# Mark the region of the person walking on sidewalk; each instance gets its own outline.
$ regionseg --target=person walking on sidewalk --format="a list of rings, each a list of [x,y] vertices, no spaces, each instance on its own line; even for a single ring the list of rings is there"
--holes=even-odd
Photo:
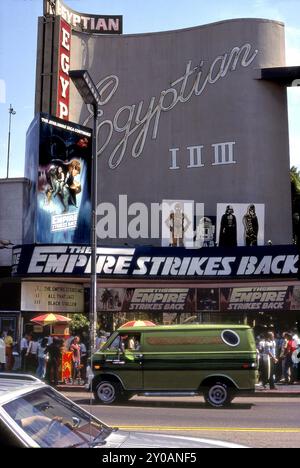
[[[1,371],[5,372],[6,360],[5,347],[5,343],[2,337],[2,333],[0,331],[0,371]]]
[[[262,374],[262,384],[265,389],[268,382],[270,389],[274,390],[276,389],[274,381],[274,377],[275,365],[277,363],[276,352],[276,345],[273,332],[269,331],[267,334],[266,340],[262,344],[261,352],[263,361],[263,366],[264,370]]]
[[[295,351],[293,357],[294,369],[294,376],[295,380],[300,380],[300,340],[299,333],[297,328],[294,328],[292,333],[293,333],[292,339],[293,339],[295,347],[296,347],[296,353]]]
[[[288,384],[293,384],[295,380],[295,373],[294,364],[292,358],[293,353],[296,349],[295,343],[294,341],[291,333],[286,333],[286,346],[284,352],[284,373],[285,383]]]
[[[46,367],[46,355],[45,353],[48,342],[48,338],[43,338],[41,342],[38,345],[37,351],[38,365],[36,372],[37,377],[41,379],[45,379]]]
[[[80,382],[80,376],[81,356],[81,352],[80,343],[79,345],[80,340],[78,336],[75,336],[75,337],[70,347],[70,351],[72,352],[73,368],[73,382],[75,383],[76,378],[79,384]]]
[[[25,372],[26,368],[25,364],[27,351],[28,349],[29,342],[29,338],[27,333],[24,333],[22,338],[20,342],[20,346],[21,364],[21,371],[24,372]]]
[[[11,330],[9,330],[4,340],[5,344],[6,360],[6,369],[8,372],[12,371],[13,367],[14,367],[14,363],[13,348],[14,344],[13,337],[13,331]]]
[[[45,348],[45,354],[48,354],[49,358],[47,363],[45,379],[49,385],[53,385],[56,387],[58,383],[58,373],[59,365],[61,358],[61,352],[59,339],[55,336],[52,343]]]

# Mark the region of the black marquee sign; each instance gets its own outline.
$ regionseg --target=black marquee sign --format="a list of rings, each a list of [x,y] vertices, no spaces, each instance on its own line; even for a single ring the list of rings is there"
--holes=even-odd
[[[97,262],[97,272],[100,278],[155,279],[184,279],[188,280],[223,279],[273,279],[296,278],[298,271],[298,261],[299,257],[297,247],[293,245],[281,245],[279,246],[249,247],[229,248],[206,248],[198,249],[147,247],[98,247]],[[13,276],[40,277],[87,277],[91,271],[91,250],[89,246],[77,245],[24,245],[13,248],[13,265],[12,272]]]

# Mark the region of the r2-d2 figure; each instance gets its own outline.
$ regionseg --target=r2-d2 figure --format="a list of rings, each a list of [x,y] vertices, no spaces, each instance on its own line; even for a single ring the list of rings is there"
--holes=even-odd
[[[214,237],[215,231],[215,227],[212,222],[210,218],[206,217],[202,217],[200,220],[196,230],[196,234],[195,245],[196,248],[209,247],[214,247],[215,245]]]

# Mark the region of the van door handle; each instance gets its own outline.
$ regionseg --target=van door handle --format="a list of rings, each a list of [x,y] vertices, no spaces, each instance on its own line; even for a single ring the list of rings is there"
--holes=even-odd
[[[140,360],[143,359],[143,354],[135,354],[134,357],[136,360]]]

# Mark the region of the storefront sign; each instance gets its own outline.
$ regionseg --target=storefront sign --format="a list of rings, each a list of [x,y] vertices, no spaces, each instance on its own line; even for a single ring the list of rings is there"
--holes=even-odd
[[[84,309],[84,293],[83,286],[74,284],[69,284],[45,282],[22,282],[21,303],[21,311],[42,312],[83,313]]]
[[[141,247],[131,248],[98,248],[97,257],[97,274],[103,278],[158,278],[215,279],[222,278],[226,279],[237,278],[257,279],[262,278],[291,278],[296,277],[298,269],[298,254],[296,246],[292,245],[280,246],[256,247],[190,249],[180,248]],[[25,245],[14,248],[13,263],[13,275],[52,276],[80,276],[91,275],[91,247],[75,245]]]
[[[109,16],[85,14],[86,13],[78,13],[67,6],[60,0],[44,0],[44,14],[60,15],[73,28],[92,33],[105,34],[122,34],[122,16],[111,15]]]
[[[57,117],[65,120],[69,120],[69,107],[70,85],[70,81],[69,72],[70,68],[71,46],[71,28],[69,24],[61,18],[60,23],[59,53],[58,76],[58,82],[57,105]]]

